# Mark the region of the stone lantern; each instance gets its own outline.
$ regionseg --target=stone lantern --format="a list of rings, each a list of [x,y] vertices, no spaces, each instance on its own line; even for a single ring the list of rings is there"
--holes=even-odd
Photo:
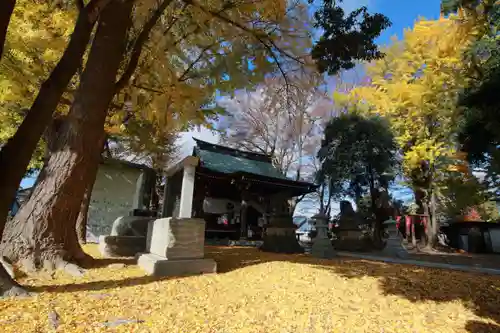
[[[316,237],[314,238],[311,253],[313,257],[324,259],[330,259],[336,256],[336,254],[331,241],[328,237],[327,231],[328,229],[328,218],[325,214],[319,213],[311,218],[315,221],[315,225],[317,233]]]
[[[388,236],[384,250],[383,248],[383,253],[389,256],[395,256],[400,258],[404,258],[408,256],[407,252],[402,245],[402,240],[399,234],[397,227],[397,223],[394,219],[390,218],[383,223],[386,229]]]

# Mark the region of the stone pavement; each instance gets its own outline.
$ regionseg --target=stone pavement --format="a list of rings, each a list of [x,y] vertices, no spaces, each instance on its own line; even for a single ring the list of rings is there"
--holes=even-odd
[[[391,263],[399,264],[414,265],[424,267],[446,269],[478,273],[496,275],[500,275],[500,269],[492,268],[482,267],[478,265],[470,265],[454,264],[411,259],[405,259],[390,257],[375,254],[371,254],[348,252],[344,252],[340,251],[336,253],[340,256],[362,259],[366,260],[381,261]]]

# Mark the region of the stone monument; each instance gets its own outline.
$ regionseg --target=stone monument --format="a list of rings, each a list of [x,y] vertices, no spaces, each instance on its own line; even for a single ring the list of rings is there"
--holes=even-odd
[[[274,214],[270,217],[270,221],[263,238],[263,243],[260,248],[262,251],[269,252],[293,254],[298,253],[303,253],[304,249],[300,245],[297,240],[296,231],[297,227],[293,222],[293,217],[288,214]]]
[[[108,236],[103,235],[99,237],[99,245],[98,247],[101,254],[106,257],[132,257],[141,252],[144,252],[146,248],[146,239],[148,224],[152,219],[151,217],[127,216],[123,216],[118,218],[113,222],[111,234]]]
[[[328,217],[325,215],[320,213],[311,218],[315,221],[315,226],[317,231],[317,235],[314,239],[313,244],[311,251],[312,256],[317,258],[326,259],[330,259],[336,256],[331,240],[328,237],[327,233],[328,225]]]
[[[158,276],[176,276],[209,273],[216,273],[216,262],[212,259],[204,258],[204,252],[205,222],[203,219],[191,218],[175,218],[170,217],[153,220],[149,222],[146,244],[146,248],[149,253],[141,254],[138,258],[138,265],[145,270],[148,274]]]
[[[386,229],[388,236],[385,247],[382,251],[382,253],[391,256],[395,256],[401,258],[405,258],[408,256],[408,252],[404,248],[402,245],[402,240],[400,236],[399,237],[399,232],[396,226],[396,221],[391,218],[382,223]]]
[[[293,218],[289,211],[288,203],[284,194],[280,194],[271,199],[272,210],[273,212],[269,220],[263,239],[263,243],[260,248],[262,251],[269,252],[293,254],[298,253],[304,253],[304,249],[300,245],[297,239],[296,232],[297,227],[293,222]]]
[[[359,214],[355,212],[350,202],[348,201],[340,201],[340,216],[338,221],[339,225],[336,231],[337,240],[334,241],[335,248],[338,250],[353,251],[364,251],[369,249],[371,245],[371,240],[367,238],[361,226],[368,224]]]

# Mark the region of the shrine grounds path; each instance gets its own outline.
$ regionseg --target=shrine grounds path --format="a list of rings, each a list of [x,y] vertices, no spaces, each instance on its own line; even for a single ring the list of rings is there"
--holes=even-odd
[[[500,332],[500,276],[389,263],[345,257],[328,260],[313,259],[308,255],[284,255],[264,253],[254,248],[234,247],[206,247],[206,256],[214,258],[218,263],[219,274],[178,278],[156,278],[146,276],[130,259],[116,260],[101,259],[83,278],[74,278],[58,273],[53,276],[44,273],[20,280],[23,284],[31,286],[39,294],[31,298],[16,300],[8,299],[0,300],[0,332],[157,332],[161,333],[230,332],[280,333],[285,332],[307,333],[340,332],[451,332]],[[60,324],[56,331],[50,329],[48,317],[53,312],[58,314]],[[98,258],[96,246],[87,246],[88,252]]]

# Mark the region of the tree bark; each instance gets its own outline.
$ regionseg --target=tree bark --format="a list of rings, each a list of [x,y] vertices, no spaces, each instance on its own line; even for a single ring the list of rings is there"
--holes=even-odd
[[[47,79],[42,85],[28,113],[14,135],[5,144],[0,151],[0,196],[0,234],[2,236],[9,209],[16,195],[17,190],[29,164],[30,160],[45,129],[49,124],[62,95],[71,79],[79,68],[99,12],[110,0],[92,0],[89,4],[80,12],[68,45],[60,60]]]
[[[3,53],[6,40],[7,31],[14,8],[15,8],[16,0],[2,0],[0,3],[0,60],[1,60]]]
[[[91,181],[87,185],[82,202],[81,201],[80,210],[77,219],[76,224],[76,228],[79,244],[86,244],[87,238],[86,240],[87,229],[88,211],[92,193],[94,185],[96,180],[97,174],[99,167],[99,163],[92,167],[92,170],[89,171],[90,173],[89,177]]]
[[[59,268],[78,275],[82,273],[76,265],[86,258],[79,244],[76,229],[76,222],[87,185],[92,181],[92,169],[98,165],[104,141],[104,125],[108,107],[114,95],[116,76],[125,51],[126,34],[131,24],[132,0],[115,0],[103,9],[87,63],[73,104],[58,136],[55,152],[51,154],[48,162],[41,171],[39,184],[34,190],[30,199],[6,228],[1,250],[5,256],[13,262],[18,262],[27,271],[41,267],[52,269]]]

